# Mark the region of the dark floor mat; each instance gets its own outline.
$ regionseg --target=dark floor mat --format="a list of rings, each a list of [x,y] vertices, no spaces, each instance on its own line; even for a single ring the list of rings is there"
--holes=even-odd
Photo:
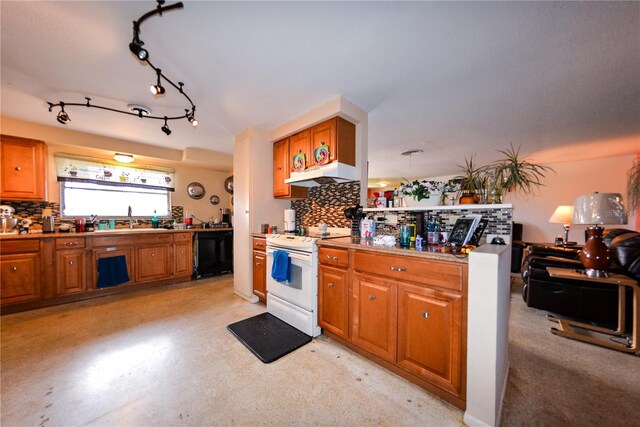
[[[227,329],[233,334],[255,355],[264,363],[270,363],[310,342],[312,338],[269,313],[262,313],[262,314],[228,325]]]

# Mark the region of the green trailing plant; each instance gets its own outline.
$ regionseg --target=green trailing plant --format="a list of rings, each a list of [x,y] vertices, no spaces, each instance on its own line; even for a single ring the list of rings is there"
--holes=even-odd
[[[640,167],[638,164],[638,159],[634,159],[632,166],[627,173],[627,201],[629,210],[637,210],[640,206]]]
[[[509,148],[504,150],[498,150],[498,152],[504,155],[504,158],[495,162],[481,170],[480,174],[489,179],[492,183],[491,192],[500,196],[507,192],[521,192],[528,195],[540,186],[544,186],[543,180],[549,172],[556,172],[550,167],[533,163],[520,156],[520,147],[514,148],[511,143]]]

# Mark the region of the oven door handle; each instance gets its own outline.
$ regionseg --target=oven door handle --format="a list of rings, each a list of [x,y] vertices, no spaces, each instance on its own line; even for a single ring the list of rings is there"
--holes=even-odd
[[[288,253],[290,258],[299,260],[307,262],[311,262],[312,260],[313,255],[311,254],[302,254],[283,249],[277,249],[278,250],[283,250]],[[271,249],[273,248],[268,248],[267,251],[267,255],[269,256],[273,256],[273,254],[276,249]]]

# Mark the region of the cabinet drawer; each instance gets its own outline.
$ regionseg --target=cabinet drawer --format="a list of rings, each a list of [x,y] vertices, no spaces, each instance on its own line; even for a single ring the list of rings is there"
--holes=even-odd
[[[186,233],[177,233],[173,234],[173,239],[174,243],[186,242],[190,242],[192,237],[192,233],[188,232],[184,232]]]
[[[56,249],[66,249],[85,248],[85,238],[77,237],[70,237],[66,238],[56,238]]]
[[[264,238],[253,237],[253,250],[261,251],[265,251],[266,249],[266,239]]]
[[[356,271],[366,272],[379,275],[386,277],[441,287],[458,291],[463,290],[463,284],[465,279],[464,275],[466,270],[464,264],[424,259],[419,259],[412,257],[392,256],[358,250],[355,254],[354,267]]]
[[[16,240],[8,241],[10,240],[0,242],[0,251],[3,255],[8,254],[14,253],[18,253],[39,252],[40,248],[40,243],[39,239],[35,239],[31,240]]]
[[[340,249],[324,247],[320,247],[319,250],[319,258],[320,264],[329,265],[338,267],[347,268],[348,264],[348,251],[345,249]]]

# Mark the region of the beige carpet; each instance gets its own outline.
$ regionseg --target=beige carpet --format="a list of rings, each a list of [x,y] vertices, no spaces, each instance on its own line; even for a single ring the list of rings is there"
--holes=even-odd
[[[323,337],[269,365],[263,364],[226,330],[226,325],[264,311],[264,305],[250,304],[233,294],[231,275],[168,287],[1,317],[1,425],[10,426],[104,425],[109,426],[238,425],[401,425],[432,426],[462,425],[462,411]],[[640,358],[553,336],[547,332],[549,325],[542,313],[527,309],[517,294],[512,296],[511,337],[511,374],[502,425],[560,425],[593,426],[638,424]]]

